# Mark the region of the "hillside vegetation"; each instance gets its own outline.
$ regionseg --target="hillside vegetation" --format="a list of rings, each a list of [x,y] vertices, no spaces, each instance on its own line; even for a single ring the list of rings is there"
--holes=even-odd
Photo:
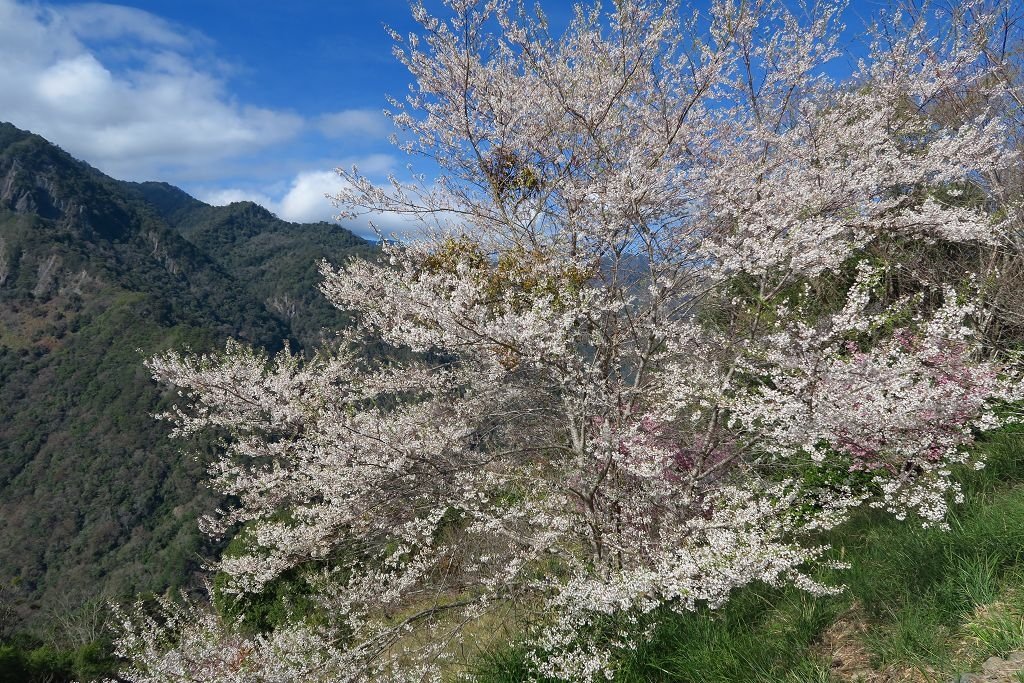
[[[38,137],[0,123],[0,639],[28,631],[44,639],[83,645],[95,636],[94,613],[105,601],[187,584],[212,549],[197,531],[196,516],[212,507],[214,499],[201,482],[205,467],[168,439],[169,428],[151,417],[171,405],[170,394],[154,385],[142,361],[168,348],[212,349],[229,337],[273,351],[288,343],[297,348],[318,339],[321,327],[335,327],[344,316],[313,298],[317,260],[343,260],[350,253],[368,253],[370,244],[332,224],[300,225],[283,222],[253,204],[210,207],[167,185],[122,183],[109,178]],[[196,441],[185,450],[206,452],[211,444]]]
[[[334,331],[348,322],[345,314],[330,304],[317,289],[320,279],[318,263],[327,256],[332,261],[342,255],[369,255],[375,248],[356,235],[331,223],[296,224],[281,220],[264,208],[251,202],[240,202],[227,206],[210,206],[196,200],[175,187],[162,183],[122,183],[129,192],[136,193],[157,209],[167,223],[191,243],[210,256],[246,288],[250,296],[261,302],[271,313],[288,324],[290,331],[304,348],[310,348],[323,342],[323,330]]]

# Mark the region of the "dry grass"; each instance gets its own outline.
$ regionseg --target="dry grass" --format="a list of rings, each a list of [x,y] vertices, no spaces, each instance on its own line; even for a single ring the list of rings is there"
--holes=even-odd
[[[821,642],[815,649],[817,654],[830,661],[831,674],[838,681],[857,683],[929,683],[938,679],[936,671],[890,665],[879,670],[874,667],[872,655],[863,639],[870,627],[868,621],[858,605],[854,605],[841,615],[822,635]]]

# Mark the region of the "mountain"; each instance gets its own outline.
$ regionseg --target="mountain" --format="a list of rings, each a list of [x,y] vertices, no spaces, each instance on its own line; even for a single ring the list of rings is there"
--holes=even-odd
[[[158,210],[165,221],[189,241],[214,259],[248,287],[251,295],[260,301],[275,315],[286,321],[302,346],[316,346],[322,341],[322,331],[336,329],[347,321],[345,315],[328,303],[318,290],[320,260],[338,255],[369,255],[374,250],[371,244],[335,224],[324,222],[300,224],[283,221],[264,208],[252,202],[239,202],[226,206],[208,206],[167,183],[123,183],[128,192],[134,192]]]
[[[325,257],[335,261],[372,251],[369,244],[336,224],[299,225],[282,221],[252,203],[213,208],[164,183],[125,183],[110,178],[35,135],[0,122],[0,639],[15,628],[41,628],[97,599],[125,597],[187,583],[209,550],[196,527],[196,516],[215,502],[200,484],[205,464],[182,451],[208,452],[213,444],[171,442],[167,427],[150,416],[171,406],[172,398],[152,382],[142,360],[166,348],[212,349],[231,336],[272,351],[286,343],[309,346],[320,337],[320,327],[344,321],[344,315],[315,298],[316,261]]]

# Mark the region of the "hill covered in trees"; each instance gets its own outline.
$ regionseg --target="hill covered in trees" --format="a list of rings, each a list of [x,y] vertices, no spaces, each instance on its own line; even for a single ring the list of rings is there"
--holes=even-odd
[[[348,254],[372,250],[372,245],[335,224],[289,224],[250,202],[211,207],[166,184],[117,182],[37,136],[0,123],[0,587],[0,640],[26,628],[39,633],[62,621],[67,632],[87,621],[88,604],[187,583],[209,550],[196,527],[196,514],[210,508],[211,496],[200,483],[204,467],[167,438],[169,429],[150,416],[169,407],[171,396],[153,383],[142,360],[164,349],[188,347],[198,351],[219,347],[228,336],[275,352],[286,343],[301,347],[317,341],[322,327],[336,328],[344,315],[320,300],[314,286],[318,259],[344,260]],[[63,634],[88,641],[88,632]]]
[[[317,286],[320,279],[318,262],[326,256],[336,258],[338,254],[367,253],[372,248],[366,241],[349,231],[327,222],[300,224],[283,221],[264,208],[251,202],[240,202],[225,206],[210,206],[193,198],[179,189],[165,183],[147,182],[143,183],[121,183],[127,192],[140,197],[156,210],[167,223],[188,241],[213,258],[235,278],[246,286],[250,295],[259,300],[273,315],[286,322],[300,344],[307,348],[320,342],[322,330],[334,330],[344,322],[344,315],[319,293]]]

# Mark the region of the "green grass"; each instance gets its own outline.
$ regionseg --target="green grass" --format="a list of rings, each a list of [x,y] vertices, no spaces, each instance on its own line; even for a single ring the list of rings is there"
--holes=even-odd
[[[736,592],[724,609],[680,615],[669,614],[635,651],[619,661],[615,680],[630,683],[672,681],[701,683],[772,682],[811,683],[848,680],[832,672],[832,654],[820,643],[839,620],[857,622],[861,631],[846,637],[865,667],[875,670],[919,671],[926,680],[947,681],[956,672],[976,670],[985,658],[1024,648],[1024,429],[1014,426],[992,436],[980,447],[988,450],[988,466],[981,471],[965,473],[961,480],[967,500],[949,515],[950,530],[924,529],[912,522],[899,522],[881,513],[866,511],[828,537],[834,557],[852,563],[848,570],[826,572],[824,578],[847,587],[841,596],[818,599],[796,590],[752,586]],[[530,673],[524,649],[509,645],[489,652],[476,662],[479,680],[489,683],[523,681]]]

